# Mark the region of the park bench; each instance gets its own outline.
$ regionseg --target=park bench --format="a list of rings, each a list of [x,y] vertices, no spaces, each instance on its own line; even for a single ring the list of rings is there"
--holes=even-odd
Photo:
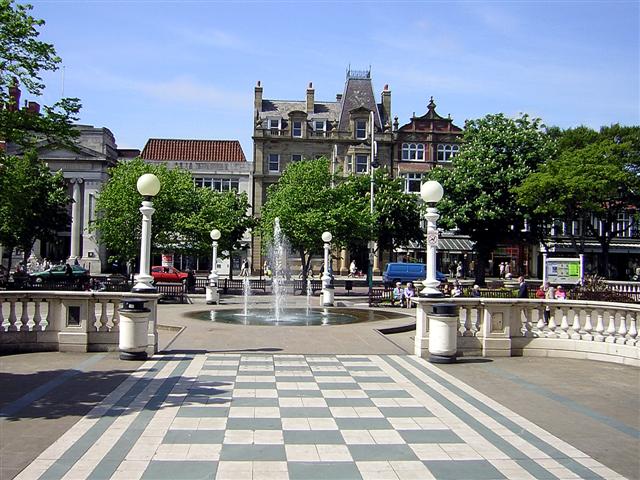
[[[173,284],[165,283],[161,283],[155,285],[157,293],[161,295],[160,301],[167,302],[184,303],[188,303],[188,298],[186,286],[180,283],[181,284],[171,283]]]
[[[393,297],[393,290],[386,288],[371,288],[368,295],[369,303],[369,307],[378,306],[384,303],[391,305]]]

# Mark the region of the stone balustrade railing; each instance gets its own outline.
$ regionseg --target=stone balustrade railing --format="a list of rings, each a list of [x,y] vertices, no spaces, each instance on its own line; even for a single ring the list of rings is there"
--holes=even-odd
[[[459,324],[457,341],[458,355],[479,355],[487,357],[504,356],[552,356],[599,360],[640,366],[640,340],[638,336],[638,323],[640,319],[640,305],[576,300],[541,300],[486,298],[458,298],[432,299],[418,298],[417,317],[414,354],[423,356],[428,344],[428,317],[433,303],[453,303],[459,307]]]
[[[158,343],[157,322],[157,305],[158,295],[141,295],[129,293],[113,292],[18,291],[0,291],[0,352],[69,351],[81,352],[98,351],[114,351],[118,349],[120,315],[118,309],[123,298],[130,297],[143,298],[147,300],[146,307],[150,309],[147,348],[147,355],[157,352]]]

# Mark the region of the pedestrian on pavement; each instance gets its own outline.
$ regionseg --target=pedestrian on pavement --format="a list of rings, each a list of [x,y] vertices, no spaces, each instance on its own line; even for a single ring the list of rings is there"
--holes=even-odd
[[[357,268],[355,260],[352,260],[350,264],[348,277],[350,277],[352,278],[356,276],[357,272]]]
[[[247,259],[244,259],[241,265],[241,270],[240,275],[243,276],[248,276],[248,263]]]
[[[519,285],[518,294],[518,298],[528,298],[528,287],[523,276],[518,277]]]

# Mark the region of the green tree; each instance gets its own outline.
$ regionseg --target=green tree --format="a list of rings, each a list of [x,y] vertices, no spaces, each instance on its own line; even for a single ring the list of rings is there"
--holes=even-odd
[[[15,87],[21,87],[34,96],[41,95],[45,87],[42,78],[42,72],[49,72],[57,70],[62,60],[57,56],[53,45],[39,40],[39,29],[45,22],[30,15],[31,6],[18,4],[11,0],[0,0],[0,107],[0,140],[26,147],[31,146],[42,139],[53,140],[70,146],[77,134],[72,125],[80,108],[80,101],[76,98],[64,98],[50,106],[43,106],[39,115],[19,107],[11,93]]]
[[[299,253],[304,277],[307,273],[311,256],[322,252],[322,232],[329,231],[333,236],[332,245],[339,247],[361,242],[369,238],[371,225],[368,200],[363,196],[353,196],[351,188],[345,187],[340,182],[332,189],[332,178],[327,160],[322,158],[317,160],[308,160],[292,163],[285,170],[277,183],[268,188],[267,201],[263,207],[260,223],[261,236],[265,245],[272,237],[275,218],[279,218],[282,231],[291,243],[292,248]],[[334,184],[340,179],[334,178]]]
[[[22,156],[4,156],[4,164],[0,166],[0,241],[11,255],[15,248],[23,249],[25,262],[36,239],[47,240],[54,237],[57,231],[67,226],[70,220],[67,207],[70,202],[61,172],[52,174],[46,165],[38,159],[35,153],[31,151]],[[8,276],[8,268],[5,275]]]
[[[445,198],[437,205],[442,216],[439,223],[442,227],[453,229],[470,236],[477,254],[475,281],[481,286],[485,281],[485,273],[490,253],[501,243],[515,243],[521,239],[520,230],[523,225],[526,211],[516,203],[514,188],[519,186],[541,163],[555,154],[554,143],[544,131],[540,119],[533,119],[524,114],[512,120],[501,114],[494,114],[475,120],[470,120],[465,123],[464,141],[459,154],[453,158],[451,169],[438,168],[429,172],[429,179],[438,180],[443,186]]]
[[[598,267],[600,275],[608,275],[608,260],[611,241],[621,234],[637,227],[639,218],[637,207],[640,202],[640,178],[638,169],[640,154],[640,127],[624,127],[615,125],[604,127],[598,132],[586,127],[565,130],[558,137],[559,155],[546,161],[515,190],[520,204],[531,211],[540,224],[548,225],[561,220],[568,224],[579,223],[578,235],[573,235],[573,229],[569,229],[568,234],[577,253],[584,253],[584,240],[589,237],[594,238],[600,243],[602,253]],[[629,222],[618,222],[621,213],[629,216]],[[602,229],[591,220],[596,218]]]
[[[246,195],[233,192],[221,193],[195,187],[190,173],[182,169],[169,169],[163,165],[150,165],[138,158],[128,162],[121,162],[110,171],[110,179],[99,194],[96,203],[97,218],[90,228],[99,232],[101,242],[110,250],[111,256],[125,263],[137,257],[140,248],[141,222],[140,205],[142,199],[136,188],[137,179],[144,173],[153,173],[160,179],[161,190],[153,200],[155,211],[152,221],[152,248],[156,251],[168,250],[188,254],[208,254],[211,243],[209,233],[215,227],[223,233],[220,242],[222,249],[232,250],[246,230],[254,224],[247,214],[248,202]]]
[[[404,193],[405,181],[401,178],[393,179],[387,170],[379,167],[374,174],[374,213],[370,235],[378,242],[378,252],[401,246],[407,246],[414,242],[422,243],[425,234],[420,227],[421,207],[418,201],[418,195]],[[360,175],[352,175],[346,179],[342,187],[348,190],[346,194],[347,198],[365,198],[369,203],[370,211],[370,176]],[[366,243],[370,236],[360,241]]]

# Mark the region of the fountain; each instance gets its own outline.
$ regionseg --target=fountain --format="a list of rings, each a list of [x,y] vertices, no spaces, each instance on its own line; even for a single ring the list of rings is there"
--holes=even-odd
[[[279,323],[286,305],[286,281],[288,276],[287,258],[287,254],[289,250],[289,245],[288,241],[282,232],[279,218],[275,218],[274,225],[274,233],[272,242],[269,247],[268,256],[272,271],[272,282],[273,302],[274,320]]]
[[[312,285],[311,278],[307,278],[306,289],[306,304],[304,308],[292,308],[287,306],[287,286],[290,279],[290,270],[287,259],[290,248],[288,240],[281,230],[279,218],[275,218],[273,240],[268,249],[268,260],[272,273],[272,300],[270,309],[262,308],[251,308],[250,301],[250,285],[249,280],[246,276],[243,281],[243,309],[221,309],[217,308],[210,311],[194,314],[196,318],[216,322],[252,325],[289,326],[336,325],[398,317],[398,314],[381,314],[366,310],[325,308],[312,308]]]

